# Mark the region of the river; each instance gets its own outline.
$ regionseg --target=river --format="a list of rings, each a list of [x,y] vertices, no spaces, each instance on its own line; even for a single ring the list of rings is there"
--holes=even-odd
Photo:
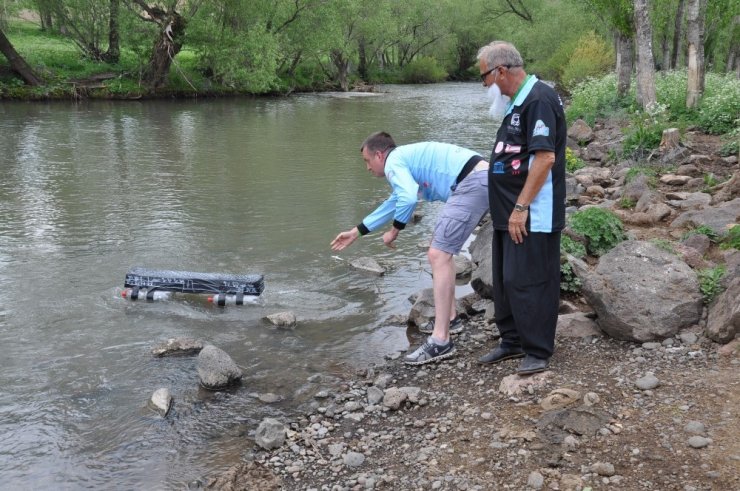
[[[288,420],[339,374],[382,362],[384,357],[419,341],[419,336],[386,319],[409,311],[408,295],[432,285],[425,253],[418,245],[429,238],[438,204],[421,203],[422,221],[401,233],[396,251],[384,248],[379,234],[366,236],[338,255],[328,247],[336,233],[353,227],[390,192],[386,182],[367,173],[358,148],[368,133],[384,129],[401,144],[430,139],[459,144],[489,155],[496,127],[487,113],[485,90],[477,83],[450,83],[424,86],[386,86],[376,95],[306,94],[274,99],[233,99],[112,102],[0,103],[0,343],[3,361],[0,374],[0,482],[5,489],[181,489],[186,482],[214,475],[238,462],[260,420],[267,415]],[[191,297],[151,303],[131,302],[120,297],[125,274],[134,265],[155,269],[264,274],[266,289],[258,304],[220,308]],[[150,348],[170,337],[196,337],[222,348],[244,369],[243,385],[233,390],[213,393],[199,388],[195,357],[153,358]],[[349,269],[347,260],[369,255],[390,266],[388,275],[375,279]],[[169,388],[176,402],[166,420],[146,408],[147,399],[160,387]],[[271,329],[261,318],[288,309],[299,318],[296,330]],[[254,396],[271,391],[282,401],[267,405]]]

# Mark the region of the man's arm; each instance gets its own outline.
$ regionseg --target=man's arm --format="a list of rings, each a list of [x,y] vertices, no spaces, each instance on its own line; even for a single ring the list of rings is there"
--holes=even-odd
[[[536,151],[534,159],[530,166],[525,184],[517,200],[517,204],[530,205],[536,197],[546,180],[550,171],[555,163],[555,153],[550,151]],[[518,211],[515,209],[510,216],[508,224],[508,230],[513,241],[518,244],[523,242],[524,236],[527,236],[526,227],[526,222],[530,211]]]

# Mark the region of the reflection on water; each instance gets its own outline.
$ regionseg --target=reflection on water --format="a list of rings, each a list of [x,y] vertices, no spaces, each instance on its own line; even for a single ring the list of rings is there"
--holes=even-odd
[[[405,327],[384,322],[394,314],[407,314],[409,294],[432,285],[424,252],[416,244],[428,238],[439,204],[420,204],[426,218],[403,232],[395,252],[383,247],[379,234],[365,238],[338,256],[328,246],[335,234],[358,223],[388,192],[387,183],[366,173],[358,145],[370,133],[384,128],[401,144],[428,139],[456,143],[488,155],[496,127],[488,117],[484,91],[476,84],[445,84],[421,87],[389,86],[378,96],[301,95],[283,99],[190,101],[102,102],[0,105],[0,337],[4,358],[0,379],[0,481],[9,488],[173,487],[237,463],[257,423],[267,415],[288,416],[313,400],[312,395],[355,367],[382,362],[383,356],[410,345]],[[132,265],[156,269],[265,274],[266,291],[258,304],[220,309],[193,295],[161,303],[131,303],[119,297],[125,273]],[[153,359],[149,349],[166,338],[197,337],[225,349],[244,370],[244,385],[230,392],[208,393],[198,387],[195,357]],[[158,387],[168,387],[176,398],[173,412],[163,421],[146,409],[146,401]],[[350,258],[371,254],[391,269],[383,278],[366,277],[348,268]],[[264,315],[291,309],[300,321],[296,330],[272,329],[261,320]],[[271,391],[283,399],[269,406],[255,396]]]

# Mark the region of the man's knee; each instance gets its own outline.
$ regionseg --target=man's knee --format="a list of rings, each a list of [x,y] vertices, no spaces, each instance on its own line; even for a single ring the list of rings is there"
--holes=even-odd
[[[453,260],[451,254],[433,247],[430,247],[428,251],[428,258],[429,262],[433,265],[438,264],[444,264]]]

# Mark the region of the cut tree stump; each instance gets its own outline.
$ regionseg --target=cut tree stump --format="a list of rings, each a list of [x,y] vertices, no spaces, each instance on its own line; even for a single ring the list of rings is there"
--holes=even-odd
[[[676,149],[680,146],[680,133],[678,128],[668,128],[663,131],[662,135],[662,139],[659,147],[661,151]]]

